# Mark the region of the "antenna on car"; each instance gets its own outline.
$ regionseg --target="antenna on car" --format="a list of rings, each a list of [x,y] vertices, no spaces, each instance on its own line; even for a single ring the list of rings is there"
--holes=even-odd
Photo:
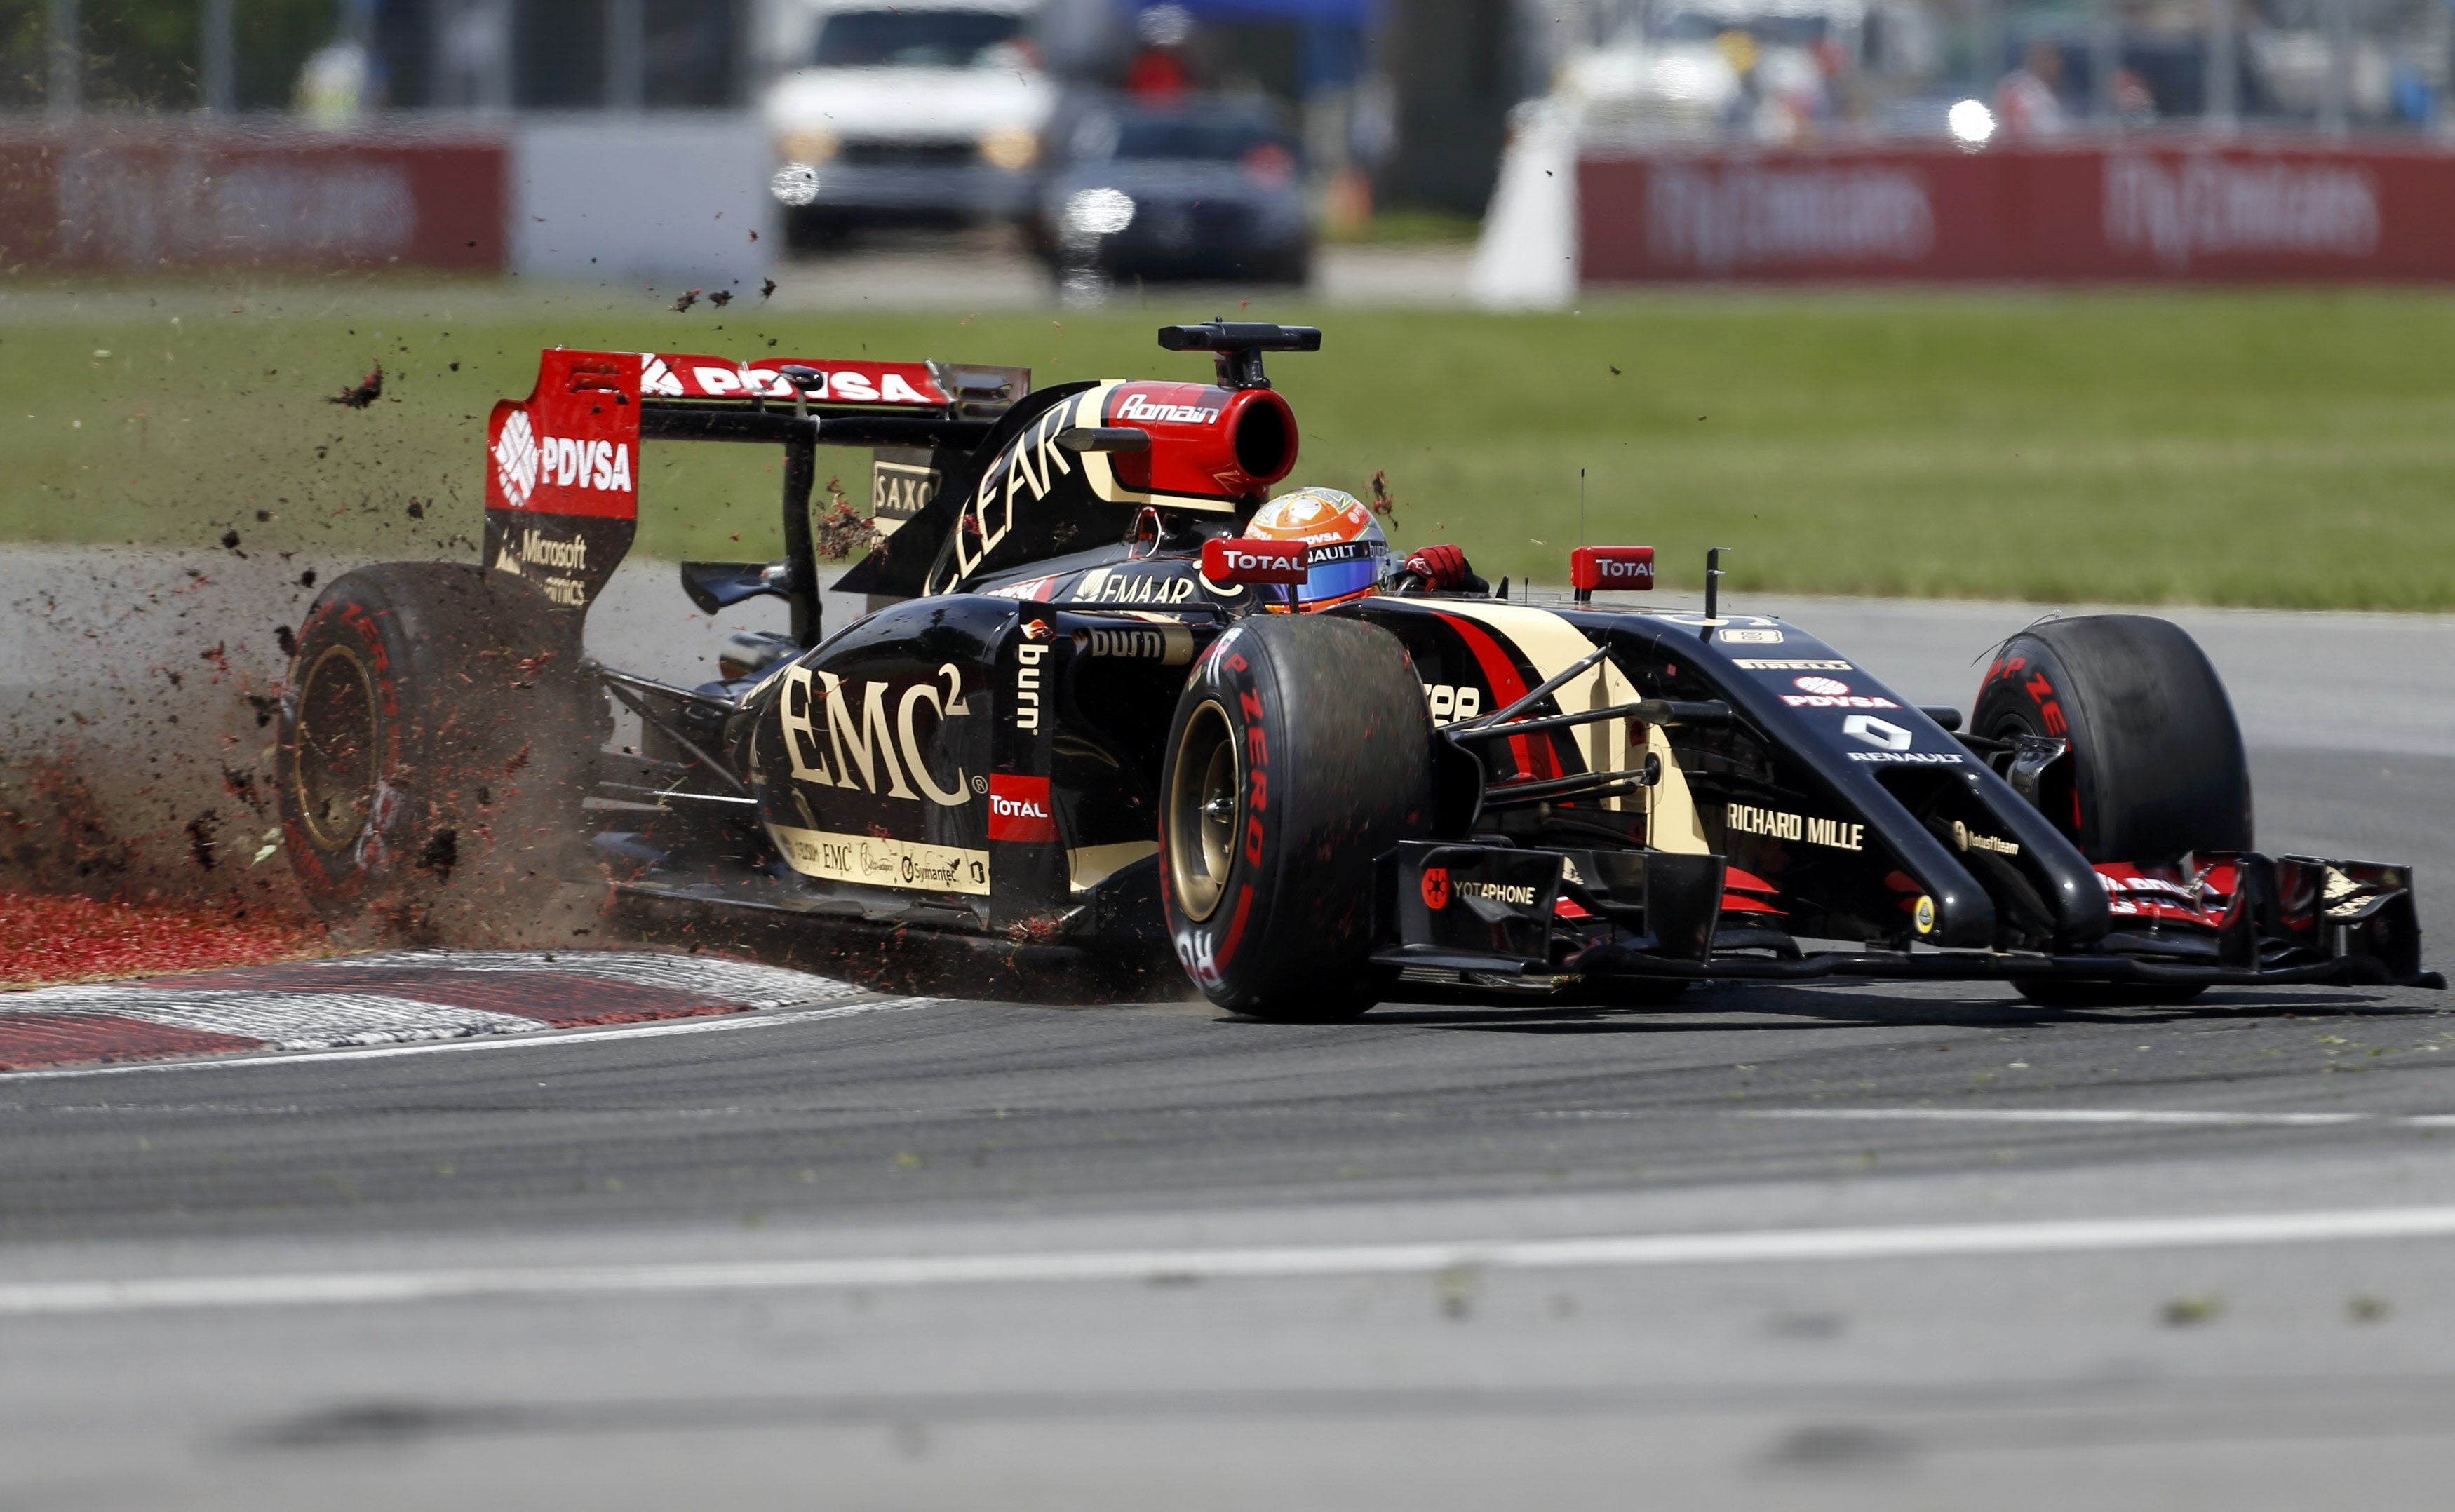
[[[1587,468],[1581,467],[1579,471],[1579,514],[1580,524],[1579,546],[1587,545],[1586,510],[1586,493]]]
[[[1700,639],[1711,641],[1714,625],[1718,617],[1718,596],[1719,585],[1724,574],[1720,566],[1720,560],[1725,547],[1709,548],[1705,586],[1704,624],[1700,628]]]
[[[1316,352],[1321,349],[1322,332],[1316,327],[1286,327],[1265,322],[1231,322],[1218,319],[1206,323],[1158,328],[1158,344],[1167,351],[1206,351],[1213,353],[1218,385],[1228,390],[1270,389],[1261,354],[1266,351]]]

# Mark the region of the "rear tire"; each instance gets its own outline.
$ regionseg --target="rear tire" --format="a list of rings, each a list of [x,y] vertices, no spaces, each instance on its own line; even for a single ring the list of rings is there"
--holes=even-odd
[[[1421,685],[1395,637],[1361,622],[1322,617],[1255,616],[1215,641],[1189,677],[1171,726],[1162,776],[1161,862],[1165,911],[1179,959],[1208,1000],[1234,1012],[1279,1021],[1331,1021],[1354,1018],[1372,1007],[1395,978],[1371,963],[1376,858],[1395,844],[1427,833],[1431,811],[1430,730]]]
[[[2037,806],[2092,861],[2167,866],[2197,851],[2250,851],[2253,843],[2253,806],[2246,755],[2229,699],[2214,668],[2187,633],[2168,621],[2141,615],[2100,615],[2044,622],[2010,638],[1986,675],[1971,721],[1973,733],[1997,739],[2030,734],[2066,739],[2071,753],[2041,776]],[[2051,1007],[2169,1005],[2190,1000],[2204,987],[2022,979],[2015,983],[2025,998]]]
[[[550,872],[561,839],[567,840],[593,723],[578,669],[577,616],[556,613],[534,584],[468,563],[387,563],[350,572],[324,590],[304,622],[282,707],[276,784],[286,847],[310,902],[330,919],[374,912],[390,925],[417,929],[444,898]],[[514,914],[524,906],[497,894],[487,902]]]

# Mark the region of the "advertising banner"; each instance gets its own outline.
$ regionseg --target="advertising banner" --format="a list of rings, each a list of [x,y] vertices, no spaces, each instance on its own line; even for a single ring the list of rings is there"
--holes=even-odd
[[[335,133],[292,129],[211,128],[104,122],[58,131],[30,128],[0,135],[0,263],[145,270],[172,267],[257,267],[306,270],[390,266],[493,272],[506,267],[507,148],[492,135],[434,132]]]
[[[1957,150],[1949,146],[1791,150],[1689,150],[1612,155],[1590,150],[1578,163],[1581,277],[1588,283],[1677,280],[2455,280],[2455,155],[2429,148],[2170,141]]]

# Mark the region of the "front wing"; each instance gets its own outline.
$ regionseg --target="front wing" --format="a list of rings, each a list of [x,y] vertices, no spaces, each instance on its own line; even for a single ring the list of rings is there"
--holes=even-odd
[[[1411,841],[1381,857],[1375,961],[1416,981],[1550,990],[1618,980],[1800,979],[1846,976],[1923,979],[2052,979],[2186,986],[2309,983],[2445,987],[2442,975],[2423,970],[2409,868],[2384,863],[2249,854],[2202,857],[2191,877],[2156,877],[2123,866],[2100,870],[2117,925],[2100,939],[2067,951],[1863,947],[1816,949],[1780,932],[1724,923],[1725,858],[1642,851],[1563,851]]]

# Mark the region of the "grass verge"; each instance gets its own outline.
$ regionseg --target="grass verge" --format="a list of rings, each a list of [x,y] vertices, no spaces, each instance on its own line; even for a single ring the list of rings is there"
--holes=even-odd
[[[319,310],[187,295],[146,311],[132,294],[0,325],[0,539],[155,543],[294,553],[302,572],[369,555],[465,554],[478,530],[484,413],[495,397],[528,392],[538,347],[555,344],[739,354],[921,356],[1030,364],[1039,379],[1202,372],[1152,346],[1155,324],[1216,312],[1320,321],[1326,350],[1272,364],[1304,426],[1296,479],[1364,491],[1377,470],[1402,503],[1392,534],[1402,544],[1456,539],[1484,570],[1558,585],[1578,533],[1581,468],[1587,538],[1660,547],[1667,586],[1694,589],[1706,545],[1731,546],[1734,589],[2425,610],[2455,608],[2455,514],[2444,502],[2455,467],[2455,297],[2425,291],[1643,295],[1597,299],[1575,314],[1519,316],[1278,307],[1219,312],[1164,298],[1100,312],[865,314],[664,309],[666,293],[637,292],[635,311],[531,315],[513,301],[441,288],[429,298],[319,298]],[[775,548],[776,459],[743,448],[652,448],[639,551],[727,556]],[[381,360],[386,397],[364,412],[323,403]],[[864,494],[865,457],[840,454],[847,493]]]

